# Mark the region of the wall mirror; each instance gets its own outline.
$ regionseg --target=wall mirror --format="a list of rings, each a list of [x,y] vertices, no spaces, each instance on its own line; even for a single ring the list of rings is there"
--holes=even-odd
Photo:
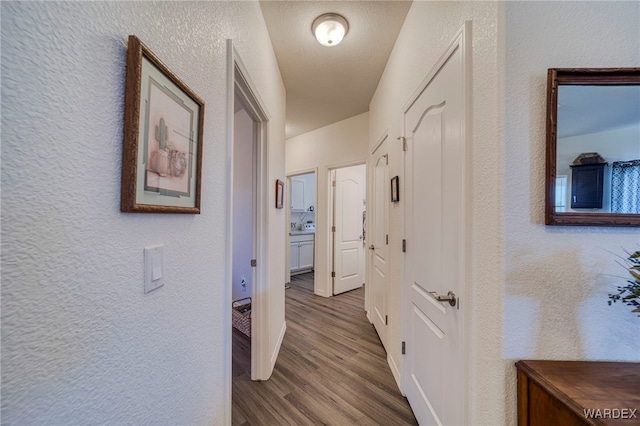
[[[633,226],[640,226],[640,68],[572,69],[548,69],[546,137],[546,181],[545,224],[550,225]]]

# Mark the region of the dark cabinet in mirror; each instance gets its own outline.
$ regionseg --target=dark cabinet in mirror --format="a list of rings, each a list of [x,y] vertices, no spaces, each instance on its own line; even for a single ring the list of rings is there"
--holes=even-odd
[[[640,68],[572,69],[548,69],[547,99],[546,180],[545,221],[546,225],[633,226],[640,226]]]

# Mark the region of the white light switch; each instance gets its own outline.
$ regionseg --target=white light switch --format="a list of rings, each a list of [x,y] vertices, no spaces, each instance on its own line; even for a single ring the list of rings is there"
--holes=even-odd
[[[147,293],[163,285],[164,266],[163,259],[163,245],[158,245],[156,246],[146,247],[144,250],[145,263],[144,288],[144,292]]]
[[[152,257],[152,281],[156,281],[162,278],[162,268],[163,266],[162,257],[161,253],[154,253]]]

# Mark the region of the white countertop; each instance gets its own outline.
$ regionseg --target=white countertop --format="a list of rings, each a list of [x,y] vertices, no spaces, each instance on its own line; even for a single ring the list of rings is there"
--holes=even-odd
[[[302,230],[298,230],[296,231],[292,231],[288,234],[291,236],[298,235],[314,235],[315,233],[315,231],[308,231]]]

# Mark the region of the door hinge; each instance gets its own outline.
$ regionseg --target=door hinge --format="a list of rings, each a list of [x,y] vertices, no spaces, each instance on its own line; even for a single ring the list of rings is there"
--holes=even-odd
[[[406,239],[403,239],[402,242],[402,252],[406,252]]]
[[[399,140],[402,142],[402,149],[403,151],[407,151],[408,147],[407,146],[407,142],[405,137],[401,136],[396,139]]]
[[[336,187],[336,181],[332,181],[332,186],[335,187]]]
[[[389,243],[389,236],[390,235],[386,234],[386,245],[390,244]]]
[[[331,273],[331,277],[334,278],[335,278],[335,273],[333,270]]]
[[[385,154],[385,161],[388,166],[389,161],[389,157],[388,154]]]
[[[256,267],[257,265],[257,260],[255,259],[251,259],[251,267]]]
[[[401,354],[403,354],[403,356],[406,352],[406,348],[405,341],[403,341],[401,347]]]
[[[385,315],[385,325],[388,325],[388,315]]]
[[[334,232],[336,232],[336,227],[334,226],[333,225],[331,231]]]

